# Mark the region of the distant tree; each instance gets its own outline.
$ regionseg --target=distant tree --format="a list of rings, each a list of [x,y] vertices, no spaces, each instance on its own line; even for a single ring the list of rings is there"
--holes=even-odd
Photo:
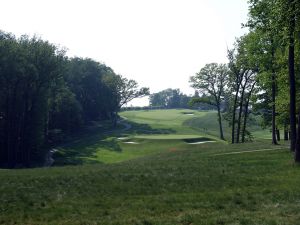
[[[212,64],[206,64],[200,71],[200,72],[190,78],[190,82],[192,87],[196,89],[199,93],[208,95],[208,100],[206,103],[216,106],[218,114],[218,120],[220,132],[220,137],[223,141],[224,139],[223,129],[222,125],[221,104],[224,98],[225,94],[225,90],[228,80],[229,72],[228,67],[224,64],[210,63]]]
[[[151,94],[150,97],[150,106],[152,107],[171,108],[190,108],[189,101],[190,101],[191,97],[186,95],[186,94],[181,93],[180,89],[173,89],[169,88],[156,93]]]
[[[116,80],[117,80],[116,90],[119,98],[118,105],[118,110],[120,110],[122,106],[126,105],[128,103],[134,99],[139,98],[141,98],[150,95],[150,93],[149,88],[144,87],[140,88],[138,87],[138,83],[134,80],[125,78],[120,75],[118,75]]]
[[[150,100],[149,98],[150,106],[153,107],[160,107],[165,108],[167,106],[167,102],[166,97],[162,92],[157,92],[159,93],[154,93],[150,95]]]
[[[181,95],[181,94],[179,89],[174,89],[171,91],[171,93],[172,91],[171,96],[168,103],[168,108],[178,108],[180,107]]]
[[[140,88],[138,87],[138,83],[134,80],[125,78],[120,75],[115,75],[117,76],[105,76],[104,80],[105,80],[106,85],[110,88],[112,92],[112,96],[114,96],[114,100],[111,100],[111,106],[115,110],[111,111],[111,118],[113,122],[113,125],[116,126],[118,116],[118,112],[122,109],[120,108],[125,105],[134,99],[144,97],[150,95],[150,93],[149,88],[144,87]]]

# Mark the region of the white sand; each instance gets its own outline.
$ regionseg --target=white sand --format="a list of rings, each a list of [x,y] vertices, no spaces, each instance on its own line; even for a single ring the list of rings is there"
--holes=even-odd
[[[120,140],[125,140],[129,138],[127,137],[120,137],[116,139]]]
[[[122,143],[131,144],[138,144],[140,143],[134,142],[124,142]]]
[[[217,142],[215,141],[201,141],[203,142],[199,142],[187,143],[190,144],[201,144],[208,143]]]

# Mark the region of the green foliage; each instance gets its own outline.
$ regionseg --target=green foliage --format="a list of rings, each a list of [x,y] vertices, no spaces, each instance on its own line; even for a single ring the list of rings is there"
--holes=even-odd
[[[0,164],[11,167],[23,165],[29,166],[34,162],[40,161],[43,157],[43,149],[46,137],[45,128],[47,125],[47,114],[49,110],[48,102],[50,98],[50,91],[54,84],[61,78],[64,59],[64,52],[59,50],[56,46],[52,45],[47,42],[35,37],[31,38],[24,36],[18,39],[11,35],[1,32],[0,47],[0,72],[0,113],[1,117],[0,128]]]
[[[180,89],[172,89],[170,88],[150,95],[150,105],[151,107],[170,108],[189,108],[188,102],[192,98],[180,92]]]
[[[227,86],[229,79],[229,70],[226,64],[222,64],[213,63],[207,64],[200,70],[200,72],[190,78],[190,82],[192,87],[196,89],[198,92],[202,94],[202,98],[198,98],[198,100],[193,99],[191,103],[196,101],[201,102],[212,105],[216,107],[218,112],[218,120],[220,132],[220,137],[223,141],[224,139],[221,110],[221,105],[224,100],[225,96],[225,90]]]
[[[190,78],[190,82],[192,87],[196,89],[199,93],[203,95],[203,94],[208,95],[213,97],[215,102],[213,103],[216,105],[220,104],[221,101],[224,96],[225,90],[228,80],[228,76],[229,72],[227,66],[224,64],[211,63],[204,66],[200,71],[200,72]]]
[[[74,93],[64,86],[61,89],[57,90],[53,93],[54,95],[50,100],[50,109],[49,116],[50,114],[49,123],[49,130],[56,129],[61,129],[65,133],[69,134],[74,132],[81,127],[83,122],[82,119],[82,107],[76,98]]]
[[[135,98],[150,94],[148,88],[139,89],[136,81],[127,79],[115,74],[112,69],[91,59],[71,58],[65,57],[65,52],[54,45],[35,37],[24,36],[17,38],[10,34],[0,32],[0,167],[18,167],[42,165],[49,148],[65,137],[74,133],[81,129],[83,124],[92,121],[110,119],[116,120],[116,114],[124,104]]]

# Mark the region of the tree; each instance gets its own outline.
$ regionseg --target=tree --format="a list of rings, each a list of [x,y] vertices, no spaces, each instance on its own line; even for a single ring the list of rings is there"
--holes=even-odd
[[[118,107],[119,111],[120,109],[120,108],[128,103],[134,99],[139,98],[141,98],[150,95],[150,93],[149,88],[144,87],[140,88],[138,87],[138,83],[134,80],[125,78],[120,75],[118,75],[117,78],[117,84],[116,88],[117,94],[119,96]]]
[[[0,113],[1,117],[0,130],[0,164],[4,167],[31,166],[43,160],[46,150],[45,146],[46,142],[47,124],[49,107],[48,102],[50,98],[50,91],[54,84],[61,78],[64,59],[64,51],[60,51],[57,47],[36,37],[30,38],[27,35],[17,39],[12,35],[1,32],[0,37]]]
[[[288,63],[289,75],[290,97],[290,121],[291,139],[290,151],[295,151],[296,143],[296,91],[295,70],[295,28],[296,24],[295,19],[295,6],[296,2],[293,0],[289,0],[288,3],[289,7],[288,8],[288,15],[289,19],[288,32],[289,45],[288,50]]]
[[[49,124],[48,126],[50,131],[61,131],[66,134],[70,134],[81,128],[83,122],[82,119],[82,108],[80,104],[77,100],[75,94],[70,91],[69,88],[63,85],[57,89],[53,90],[53,94],[51,98],[49,103],[50,107],[49,112]],[[53,141],[52,139],[48,141]]]
[[[251,32],[256,34],[257,38],[256,44],[258,43],[261,50],[257,56],[257,60],[259,63],[259,67],[260,73],[267,73],[269,79],[260,79],[263,81],[262,85],[267,88],[265,90],[269,93],[270,91],[271,98],[272,118],[271,116],[272,134],[272,144],[277,144],[276,133],[277,126],[276,123],[276,98],[277,94],[276,85],[277,81],[276,70],[276,60],[275,55],[277,50],[279,46],[278,29],[276,29],[276,19],[278,16],[276,9],[277,6],[276,1],[278,0],[251,0],[250,3],[251,4],[249,12],[250,16],[247,25],[251,30]],[[268,83],[269,83],[271,87],[269,91]]]
[[[150,94],[149,88],[144,87],[140,88],[138,87],[138,83],[134,80],[125,78],[120,75],[115,75],[117,76],[105,76],[104,78],[105,82],[112,92],[112,96],[114,96],[114,100],[110,101],[112,102],[112,106],[114,109],[114,111],[111,111],[111,117],[114,127],[117,123],[118,113],[121,109],[121,107],[125,105],[131,101],[136,98],[139,98],[147,96]]]
[[[200,72],[190,78],[190,82],[192,87],[199,91],[199,93],[208,95],[212,101],[208,102],[212,105],[216,106],[218,114],[218,120],[220,133],[220,137],[223,141],[224,139],[223,129],[222,125],[221,104],[222,100],[223,101],[225,93],[225,89],[228,81],[228,77],[229,73],[228,68],[225,64],[210,63],[212,64],[206,64],[200,71]]]
[[[66,84],[69,88],[75,95],[76,99],[80,104],[82,109],[82,117],[85,122],[93,121],[101,119],[106,119],[110,118],[110,113],[116,109],[112,107],[111,102],[116,102],[118,97],[113,95],[114,90],[110,88],[106,82],[107,77],[116,78],[117,76],[113,71],[113,70],[105,65],[88,58],[84,59],[80,58],[72,58],[68,63],[66,74],[65,76]]]
[[[229,86],[230,92],[234,94],[229,95],[231,107],[230,116],[231,119],[230,124],[232,128],[231,134],[232,138],[231,143],[240,143],[240,137],[243,143],[245,140],[246,130],[247,122],[249,111],[249,105],[252,94],[256,91],[256,78],[258,70],[258,65],[256,61],[257,52],[258,50],[256,41],[256,37],[255,33],[250,33],[243,36],[235,42],[235,49],[228,51],[229,66],[230,72],[229,81],[230,79]]]
[[[289,115],[289,126],[291,139],[290,150],[295,152],[295,161],[300,161],[300,145],[296,144],[300,141],[300,134],[296,132],[296,106],[297,98],[300,95],[296,91],[299,79],[294,74],[298,72],[299,64],[295,59],[298,59],[299,55],[299,51],[297,51],[297,47],[299,48],[300,35],[295,35],[300,33],[300,22],[299,18],[300,14],[300,2],[296,0],[250,0],[250,9],[248,25],[252,31],[256,32],[259,31],[261,38],[265,39],[270,47],[266,52],[269,54],[270,63],[263,63],[268,66],[264,68],[270,72],[270,78],[272,81],[272,129],[273,143],[276,143],[275,136],[275,106],[280,115],[276,123],[282,123],[286,134],[287,124],[287,111]],[[276,85],[281,86],[276,96]],[[289,102],[285,101],[289,98]],[[289,111],[285,110],[289,107]],[[285,83],[288,79],[288,84]],[[298,148],[299,145],[299,151],[297,154]],[[276,68],[276,62],[278,65]],[[287,91],[289,95],[286,94]]]
[[[168,108],[190,108],[192,107],[188,104],[192,98],[192,97],[185,94],[181,93],[180,89],[173,89],[169,88],[159,92],[151,94],[149,99],[150,105],[151,107]]]

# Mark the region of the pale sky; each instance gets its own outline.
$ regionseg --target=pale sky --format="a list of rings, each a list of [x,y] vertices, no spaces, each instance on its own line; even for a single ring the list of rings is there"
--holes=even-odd
[[[189,78],[201,69],[205,64],[214,62],[227,63],[226,55],[227,47],[231,47],[235,39],[246,32],[240,25],[247,20],[247,0],[25,0],[0,0],[1,5],[0,22],[0,30],[13,33],[18,36],[22,34],[36,34],[46,40],[68,49],[67,55],[92,58],[109,66],[117,73],[136,81],[142,86],[150,87],[151,94],[169,88],[180,88],[185,94],[191,94],[195,91],[189,87]],[[148,101],[144,98],[130,103],[134,105],[147,105]]]

